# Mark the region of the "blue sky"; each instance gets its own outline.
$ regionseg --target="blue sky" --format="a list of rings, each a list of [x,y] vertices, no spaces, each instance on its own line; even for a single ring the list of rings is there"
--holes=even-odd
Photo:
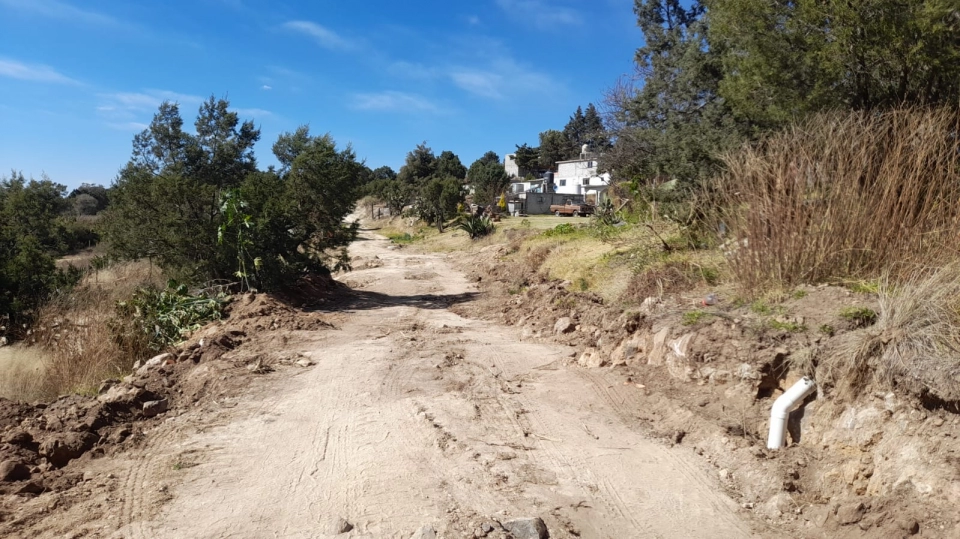
[[[406,153],[425,140],[434,151],[453,150],[467,166],[491,148],[502,156],[524,142],[536,146],[539,131],[562,128],[578,105],[598,103],[620,75],[632,73],[634,51],[643,42],[628,0],[347,1],[185,0],[152,1],[64,0],[0,0],[0,175],[14,169],[37,178],[43,173],[71,188],[84,182],[109,184],[130,156],[132,136],[147,125],[162,100],[179,101],[184,122],[192,127],[200,101],[210,96],[227,97],[243,119],[253,119],[263,132],[256,153],[261,167],[276,163],[269,149],[278,134],[308,123],[315,134],[330,133],[341,147],[349,142],[369,166],[401,167]]]

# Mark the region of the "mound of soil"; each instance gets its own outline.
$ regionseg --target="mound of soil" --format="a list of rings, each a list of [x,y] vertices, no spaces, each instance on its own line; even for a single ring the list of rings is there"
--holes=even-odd
[[[830,378],[829,361],[871,330],[838,316],[847,307],[877,308],[876,297],[830,286],[805,287],[779,305],[736,305],[722,297],[716,305],[704,305],[705,296],[714,290],[687,290],[687,294],[645,299],[640,305],[608,305],[595,294],[572,291],[572,283],[552,281],[531,271],[529,263],[509,257],[509,249],[502,245],[461,261],[463,270],[483,290],[480,301],[456,307],[463,315],[490,319],[517,326],[520,340],[563,342],[577,349],[569,361],[585,369],[608,368],[621,372],[624,385],[636,386],[645,397],[645,405],[634,412],[640,425],[666,444],[687,446],[716,467],[719,477],[742,507],[799,537],[903,537],[919,533],[924,537],[955,537],[960,535],[960,515],[956,514],[954,500],[960,499],[960,417],[954,408],[921,395],[869,382],[851,399],[839,391],[840,381]],[[771,403],[803,376],[815,376],[820,387],[788,421],[789,446],[775,452],[765,448]]]
[[[23,403],[0,399],[0,523],[10,520],[21,497],[33,497],[48,492],[64,492],[83,482],[85,462],[135,447],[151,428],[170,415],[176,415],[199,402],[238,392],[254,375],[270,371],[279,362],[297,360],[275,356],[270,345],[274,337],[286,339],[294,332],[322,330],[334,327],[318,313],[303,312],[276,297],[260,294],[243,294],[229,305],[225,320],[207,325],[182,345],[135,366],[135,372],[119,380],[105,380],[94,396],[68,395],[49,403]],[[21,519],[37,518],[41,515],[20,515]]]

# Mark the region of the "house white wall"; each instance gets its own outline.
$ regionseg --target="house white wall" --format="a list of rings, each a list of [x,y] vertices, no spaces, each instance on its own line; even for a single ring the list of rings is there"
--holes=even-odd
[[[609,185],[610,177],[609,173],[597,175],[597,159],[581,159],[579,160],[562,161],[557,163],[557,172],[554,177],[556,192],[564,194],[597,194],[603,191]]]
[[[518,177],[520,172],[519,167],[516,162],[516,154],[507,154],[505,157],[504,164],[505,170],[509,177]]]

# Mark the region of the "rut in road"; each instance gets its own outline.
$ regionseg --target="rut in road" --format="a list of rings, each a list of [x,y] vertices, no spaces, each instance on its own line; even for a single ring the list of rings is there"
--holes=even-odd
[[[431,525],[444,537],[472,537],[478,523],[524,516],[542,516],[554,537],[740,538],[752,536],[751,527],[705,467],[687,450],[669,448],[650,440],[636,426],[630,389],[605,371],[585,371],[566,363],[573,349],[555,344],[520,342],[515,329],[456,316],[447,307],[469,299],[475,288],[440,255],[413,254],[391,248],[386,240],[367,234],[350,248],[354,257],[380,264],[340,277],[357,290],[356,300],[345,305],[338,330],[319,333],[306,344],[318,364],[298,376],[267,379],[256,397],[242,400],[223,424],[146,451],[125,491],[124,522],[116,537],[325,537],[339,517],[356,526],[346,537],[410,537],[420,526]],[[197,466],[165,476],[172,499],[155,515],[147,514],[141,499],[178,453],[192,453]]]

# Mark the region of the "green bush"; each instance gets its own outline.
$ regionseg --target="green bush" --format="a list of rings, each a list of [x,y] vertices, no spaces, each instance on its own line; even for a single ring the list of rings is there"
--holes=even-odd
[[[159,351],[182,342],[191,332],[195,331],[208,321],[221,319],[227,299],[222,293],[215,296],[190,294],[186,286],[171,280],[165,290],[153,288],[143,288],[138,290],[131,299],[117,303],[118,317],[114,326],[114,331],[119,344],[126,349],[138,349],[137,343],[144,343],[150,350]]]
[[[461,218],[458,228],[466,232],[472,240],[491,234],[496,228],[488,216],[478,216],[470,215]]]
[[[554,237],[558,236],[574,234],[576,231],[576,227],[569,223],[564,223],[559,225],[558,225],[552,229],[545,230],[543,233],[544,236],[549,237]]]

